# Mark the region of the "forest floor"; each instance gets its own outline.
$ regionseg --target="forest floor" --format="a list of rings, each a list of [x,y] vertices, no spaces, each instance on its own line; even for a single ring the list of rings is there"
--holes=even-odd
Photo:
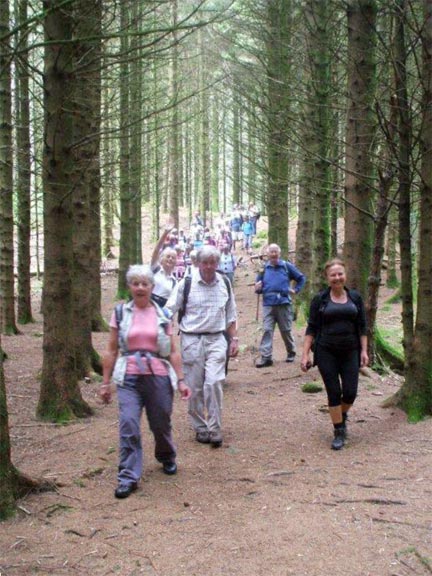
[[[42,322],[37,312],[37,323],[23,327],[21,336],[3,337],[2,344],[10,359],[5,362],[13,462],[20,470],[34,478],[44,478],[58,483],[54,491],[29,495],[20,501],[16,517],[0,525],[0,576],[46,575],[195,576],[410,576],[432,574],[432,419],[411,426],[399,409],[382,409],[382,401],[397,391],[402,379],[394,374],[362,376],[358,398],[349,421],[349,442],[339,453],[330,449],[332,433],[324,392],[306,395],[300,388],[305,382],[321,382],[315,367],[306,375],[300,371],[298,355],[294,364],[286,364],[280,333],[275,333],[275,366],[259,370],[254,367],[262,317],[256,320],[257,298],[253,291],[254,270],[246,266],[238,270],[235,291],[239,312],[241,354],[230,362],[224,401],[224,445],[218,450],[196,443],[187,420],[187,405],[176,398],[173,418],[174,434],[178,449],[178,475],[168,478],[153,457],[153,443],[144,417],[142,427],[146,458],[144,475],[137,491],[126,500],[116,500],[112,494],[116,485],[118,433],[116,401],[106,407],[98,401],[98,379],[82,383],[82,394],[95,411],[94,417],[64,426],[42,423],[35,418],[39,389],[38,375],[42,362]],[[114,303],[116,276],[108,272],[103,278],[103,313],[108,320]],[[396,305],[385,306],[379,322],[398,329],[400,318]],[[94,335],[94,345],[100,353],[106,348],[107,333]],[[304,326],[296,324],[294,329],[300,351]]]

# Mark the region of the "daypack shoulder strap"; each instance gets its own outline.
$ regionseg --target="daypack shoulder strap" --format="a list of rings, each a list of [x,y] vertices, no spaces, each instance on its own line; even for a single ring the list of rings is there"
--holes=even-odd
[[[191,275],[186,275],[184,278],[183,297],[183,301],[182,306],[178,311],[178,317],[177,322],[180,323],[182,319],[186,312],[186,308],[189,294],[191,287],[192,278]]]
[[[229,298],[231,298],[231,284],[229,280],[225,274],[220,274],[222,277],[224,281],[227,288]]]
[[[180,323],[182,319],[185,314],[192,281],[192,276],[188,275],[184,277],[183,301],[182,306],[178,311],[178,315],[177,322]],[[229,280],[225,274],[217,272],[223,279],[225,283],[228,293],[229,298],[231,298],[231,284]]]
[[[115,306],[115,314],[117,326],[118,330],[119,329],[121,322],[123,318],[123,308],[124,304],[122,303],[120,303]]]

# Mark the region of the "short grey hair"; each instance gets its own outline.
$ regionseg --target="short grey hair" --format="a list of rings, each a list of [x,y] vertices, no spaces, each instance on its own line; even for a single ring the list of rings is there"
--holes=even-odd
[[[213,258],[214,259],[218,262],[220,261],[220,256],[221,256],[219,251],[215,246],[209,245],[205,245],[198,250],[197,255],[197,259],[198,263],[202,262],[204,260]]]
[[[275,243],[272,243],[268,245],[267,250],[268,252],[271,249],[277,249],[278,252],[281,253],[281,249],[279,245]]]
[[[134,279],[139,279],[144,278],[149,281],[154,286],[154,275],[150,266],[148,265],[137,264],[129,266],[128,270],[126,274],[126,278],[127,284],[131,284]]]
[[[164,248],[160,254],[159,258],[159,262],[161,262],[161,263],[165,260],[167,256],[175,256],[173,257],[177,258],[177,253],[175,248],[170,246],[168,246]]]

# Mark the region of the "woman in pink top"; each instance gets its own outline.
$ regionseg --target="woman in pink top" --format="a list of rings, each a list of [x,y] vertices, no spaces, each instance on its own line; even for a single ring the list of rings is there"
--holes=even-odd
[[[112,315],[110,323],[110,337],[103,365],[103,382],[100,393],[103,401],[107,403],[111,401],[111,377],[116,385],[119,405],[120,457],[118,477],[118,486],[115,491],[116,498],[127,498],[136,488],[142,473],[143,459],[140,426],[142,411],[145,407],[148,422],[155,439],[155,458],[162,463],[164,473],[171,475],[177,472],[175,445],[172,438],[171,419],[173,400],[173,386],[176,382],[182,399],[187,400],[191,394],[189,387],[185,385],[182,373],[180,354],[176,349],[172,334],[172,327],[160,308],[150,299],[154,283],[153,274],[149,266],[135,265],[129,268],[126,277],[132,300],[126,304],[118,305]]]

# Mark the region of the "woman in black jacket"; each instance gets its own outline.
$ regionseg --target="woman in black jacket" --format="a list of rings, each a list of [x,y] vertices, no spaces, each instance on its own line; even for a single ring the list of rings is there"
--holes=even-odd
[[[314,346],[314,365],[317,365],[326,387],[330,415],[334,428],[334,437],[331,449],[340,450],[345,444],[347,415],[357,395],[359,368],[367,365],[369,361],[367,351],[366,321],[363,301],[358,291],[347,289],[345,285],[346,279],[345,265],[341,259],[333,259],[326,263],[324,270],[328,284],[328,288],[316,295],[311,302],[301,361],[301,369],[306,372],[312,365],[309,353]]]

